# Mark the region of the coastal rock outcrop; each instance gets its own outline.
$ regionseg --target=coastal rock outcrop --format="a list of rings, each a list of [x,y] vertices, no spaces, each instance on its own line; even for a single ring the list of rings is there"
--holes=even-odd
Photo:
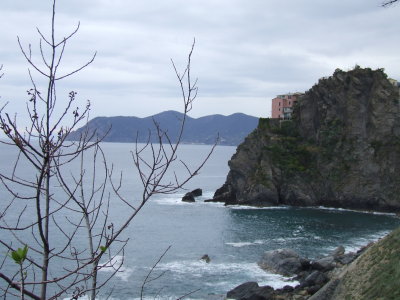
[[[229,162],[230,170],[224,185],[216,191],[213,200],[233,204],[264,206],[289,205],[298,206],[322,206],[381,211],[400,212],[400,118],[399,87],[388,79],[382,69],[374,70],[357,68],[347,72],[336,70],[332,77],[322,79],[301,97],[294,108],[292,120],[260,119],[258,127],[241,144]]]
[[[185,202],[195,202],[195,198],[201,196],[202,196],[202,189],[198,188],[194,190],[185,194],[182,198],[182,201]]]
[[[195,198],[194,195],[190,192],[186,193],[182,198],[182,201],[185,202],[195,202]]]
[[[252,299],[265,300],[294,300],[292,299],[302,300],[309,299],[313,295],[322,294],[323,289],[333,290],[337,287],[333,284],[337,282],[338,275],[345,271],[351,263],[364,252],[368,248],[363,248],[356,253],[350,252],[345,254],[344,249],[341,245],[329,255],[316,260],[304,258],[291,249],[280,249],[265,252],[258,265],[267,271],[286,276],[291,276],[299,283],[295,286],[286,286],[280,289],[275,289],[269,286],[259,286],[257,282],[247,282],[238,286],[227,293],[227,299],[233,299],[248,300]],[[327,295],[325,291],[322,297]],[[326,300],[329,298],[319,298]],[[341,262],[346,261],[346,263]]]
[[[262,269],[266,270],[286,276],[291,276],[295,275],[308,268],[310,264],[309,261],[301,257],[294,251],[290,249],[279,249],[265,252],[258,264]]]

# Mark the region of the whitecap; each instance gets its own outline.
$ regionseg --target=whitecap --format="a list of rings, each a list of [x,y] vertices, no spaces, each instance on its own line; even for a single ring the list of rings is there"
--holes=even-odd
[[[264,244],[267,242],[265,240],[256,240],[255,239],[254,244],[259,244],[257,245]]]
[[[393,216],[397,217],[396,213],[377,212],[373,211],[359,210],[349,209],[341,208],[327,207],[323,206],[320,206],[316,207],[308,207],[312,209],[317,209],[324,210],[341,212],[343,211],[348,212],[352,212],[370,214],[380,215]]]
[[[380,232],[368,235],[364,237],[355,238],[351,240],[347,243],[343,244],[346,253],[359,251],[360,249],[368,245],[369,243],[377,241],[385,236],[391,232],[389,231],[380,231]],[[332,246],[328,246],[330,247],[325,247],[325,251],[323,251],[327,254],[330,253],[336,249],[336,247]]]
[[[119,278],[124,281],[128,281],[129,277],[133,273],[133,269],[126,266],[127,265],[122,265],[125,263],[124,258],[123,256],[118,256],[118,255],[105,262],[99,264],[100,267],[99,272],[114,272],[118,270],[116,274],[115,273],[115,277]]]
[[[289,206],[278,206],[260,207],[253,206],[239,205],[228,205],[227,207],[231,209],[244,209],[249,210],[247,209],[262,210],[273,210],[288,209],[291,207]]]
[[[256,240],[253,242],[228,242],[224,244],[234,247],[239,247],[237,248],[248,246],[258,245],[265,244],[266,241],[262,240]]]
[[[297,237],[299,236],[295,236],[293,237],[288,237],[282,238],[282,237],[271,239],[274,241],[280,243],[285,243],[289,241],[293,241],[307,239],[307,237],[303,236]]]
[[[217,207],[225,207],[224,203],[218,202],[205,202],[205,200],[212,199],[214,194],[213,192],[207,191],[208,192],[204,192],[202,196],[195,197],[195,202],[188,202],[182,201],[183,196],[187,193],[179,193],[171,195],[165,195],[162,197],[157,197],[152,200],[154,202],[161,205],[173,205],[188,206],[207,205],[211,205]]]
[[[238,247],[238,248],[247,246],[256,245],[255,243],[251,242],[229,242],[224,244],[234,247]]]
[[[162,270],[167,270],[171,272],[171,274],[180,277],[185,277],[189,275],[198,278],[205,278],[213,276],[217,276],[220,278],[224,276],[228,277],[230,281],[220,280],[217,282],[210,281],[203,283],[209,286],[216,286],[220,287],[223,286],[225,290],[231,289],[245,281],[257,281],[261,285],[268,285],[274,288],[281,288],[286,285],[297,286],[299,283],[290,278],[275,274],[270,273],[263,270],[255,263],[244,262],[242,263],[234,263],[230,262],[222,263],[206,263],[202,261],[192,260],[188,260],[184,261],[175,261],[160,264],[159,267]],[[242,281],[234,282],[231,274],[240,274],[245,277]],[[236,280],[240,280],[238,277]]]
[[[383,231],[369,235],[366,237],[354,239],[348,244],[344,245],[346,252],[356,252],[360,250],[362,248],[368,245],[369,243],[377,241],[385,236],[391,232],[389,231]]]

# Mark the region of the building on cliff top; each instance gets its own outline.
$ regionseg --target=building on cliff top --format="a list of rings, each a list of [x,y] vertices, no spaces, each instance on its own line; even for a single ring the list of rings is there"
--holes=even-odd
[[[271,117],[273,118],[282,119],[286,120],[291,119],[293,109],[293,105],[297,103],[298,99],[304,93],[295,92],[297,93],[291,93],[280,95],[279,95],[273,99],[272,100],[272,104]]]

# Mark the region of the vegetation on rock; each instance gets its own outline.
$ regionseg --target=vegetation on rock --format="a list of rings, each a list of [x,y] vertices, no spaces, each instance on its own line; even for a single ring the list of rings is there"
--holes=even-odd
[[[349,208],[365,210],[400,211],[400,128],[399,88],[389,80],[382,69],[374,70],[357,67],[347,72],[337,69],[331,77],[322,79],[300,98],[294,109],[292,120],[260,119],[258,128],[251,133],[239,147],[229,163],[230,169],[226,182],[216,193],[214,199],[230,204],[324,206]]]

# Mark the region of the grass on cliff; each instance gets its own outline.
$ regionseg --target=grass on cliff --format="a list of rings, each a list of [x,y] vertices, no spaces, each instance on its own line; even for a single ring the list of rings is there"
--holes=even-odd
[[[305,142],[300,136],[296,124],[292,121],[282,121],[276,124],[271,124],[271,120],[264,119],[262,123],[261,120],[259,127],[268,129],[271,132],[276,135],[275,140],[269,143],[265,148],[272,160],[284,173],[286,178],[299,173],[306,174],[312,173],[316,168],[316,155],[319,150],[315,145]]]
[[[342,294],[340,298],[347,300],[353,299],[374,300],[396,300],[400,299],[400,228],[399,228],[371,247],[360,257],[353,269],[344,276],[342,282]]]

